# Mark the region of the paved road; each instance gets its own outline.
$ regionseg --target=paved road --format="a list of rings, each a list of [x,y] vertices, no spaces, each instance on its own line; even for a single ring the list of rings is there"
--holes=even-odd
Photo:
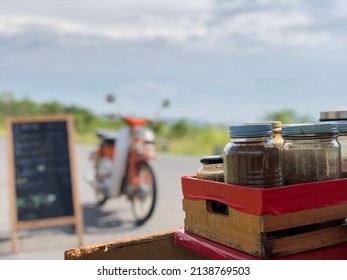
[[[134,225],[129,202],[123,197],[110,200],[101,209],[94,207],[94,194],[91,188],[84,183],[83,175],[92,172],[92,164],[87,157],[94,147],[77,145],[75,151],[77,162],[78,189],[84,216],[84,245],[91,245],[127,237],[131,237],[179,228],[183,226],[184,214],[182,209],[181,176],[194,174],[196,170],[200,165],[198,157],[176,156],[165,154],[158,154],[157,160],[152,163],[157,177],[159,190],[157,207],[153,216],[145,225],[138,227]],[[60,260],[64,258],[64,251],[70,248],[78,247],[78,238],[68,227],[28,230],[19,231],[19,251],[13,255],[11,250],[10,233],[8,192],[9,188],[6,144],[5,139],[0,138],[0,260],[22,259],[43,260]]]

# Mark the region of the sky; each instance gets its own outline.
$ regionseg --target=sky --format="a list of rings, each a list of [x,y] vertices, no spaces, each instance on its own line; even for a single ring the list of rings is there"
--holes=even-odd
[[[17,98],[27,97],[40,102],[56,100],[68,105],[76,105],[86,107],[97,113],[119,113],[125,115],[152,117],[160,112],[161,118],[184,118],[224,124],[232,124],[266,119],[267,114],[289,109],[318,121],[321,111],[347,110],[347,0],[196,0],[192,1],[174,0],[129,0],[125,1],[109,0],[0,0],[0,92],[13,92]],[[109,104],[104,99],[110,92],[116,97],[116,104]],[[159,110],[163,99],[168,99],[172,102],[168,108]]]

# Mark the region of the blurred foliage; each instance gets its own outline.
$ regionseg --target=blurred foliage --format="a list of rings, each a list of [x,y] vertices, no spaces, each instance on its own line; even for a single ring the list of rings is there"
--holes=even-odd
[[[169,138],[169,152],[177,154],[197,155],[201,157],[205,155],[221,154],[224,147],[230,140],[228,130],[229,129],[225,127],[221,127],[213,125],[205,125],[207,126],[194,127],[190,127],[186,134],[180,137]]]
[[[112,129],[121,125],[97,116],[89,110],[74,105],[72,106],[66,106],[56,101],[47,102],[40,104],[27,98],[17,100],[13,94],[9,92],[5,92],[0,94],[0,118],[2,120],[2,128],[4,119],[8,117],[30,116],[41,115],[47,115],[70,114],[74,116],[74,123],[77,133],[83,134],[87,134],[100,127]]]
[[[300,123],[305,123],[312,122],[312,121],[309,116],[299,115],[293,110],[291,109],[287,109],[285,110],[269,113],[265,116],[265,120],[281,121],[283,124]]]
[[[70,114],[74,116],[74,121],[76,133],[76,139],[78,143],[89,144],[97,144],[97,139],[94,132],[99,129],[105,129],[116,130],[126,124],[114,115],[97,116],[92,112],[84,108],[76,106],[66,106],[56,101],[47,102],[40,104],[27,98],[17,100],[13,94],[9,92],[0,93],[0,135],[5,132],[4,122],[7,117],[11,117],[37,115]],[[179,119],[171,123],[165,122],[159,120],[151,124],[151,128],[153,129],[156,135],[158,150],[171,153],[195,155],[201,156],[215,154],[221,154],[224,147],[230,140],[228,127],[213,125],[194,125],[186,119]],[[294,110],[287,110],[269,113],[264,116],[264,120],[275,120],[280,121],[284,124],[293,123],[302,123],[310,121],[309,117],[297,115]]]
[[[191,129],[191,125],[189,124],[188,120],[184,119],[179,119],[181,120],[177,120],[171,127],[170,132],[170,136],[173,138],[180,138],[188,134]]]
[[[164,123],[166,122],[161,121],[157,121],[159,122],[156,122],[152,124],[152,128],[155,133],[156,134],[164,136],[168,137],[166,136],[168,136],[170,132],[169,127]]]

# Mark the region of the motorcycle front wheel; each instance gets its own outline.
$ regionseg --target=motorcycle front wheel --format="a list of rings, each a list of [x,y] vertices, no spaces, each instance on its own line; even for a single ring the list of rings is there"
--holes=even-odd
[[[137,223],[138,224],[142,224],[148,220],[152,216],[156,204],[157,194],[157,186],[155,176],[151,166],[147,163],[144,162],[139,165],[138,173],[139,179],[139,184],[133,192],[131,197],[132,207],[132,211]]]

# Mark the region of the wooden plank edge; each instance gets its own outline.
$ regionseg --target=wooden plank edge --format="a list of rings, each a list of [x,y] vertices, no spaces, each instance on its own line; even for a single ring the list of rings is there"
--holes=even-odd
[[[347,226],[336,226],[338,227],[329,228],[297,235],[276,239],[267,241],[263,245],[265,249],[264,253],[262,257],[267,258],[276,258],[317,249],[339,244],[347,242]]]
[[[144,235],[135,237],[119,239],[114,241],[86,246],[78,248],[69,249],[64,252],[65,260],[78,260],[83,259],[83,256],[92,254],[99,251],[106,253],[108,251],[130,246],[133,246],[144,243],[149,243],[151,242],[169,238],[173,238],[176,230],[170,230],[168,231],[160,232],[152,234]]]

